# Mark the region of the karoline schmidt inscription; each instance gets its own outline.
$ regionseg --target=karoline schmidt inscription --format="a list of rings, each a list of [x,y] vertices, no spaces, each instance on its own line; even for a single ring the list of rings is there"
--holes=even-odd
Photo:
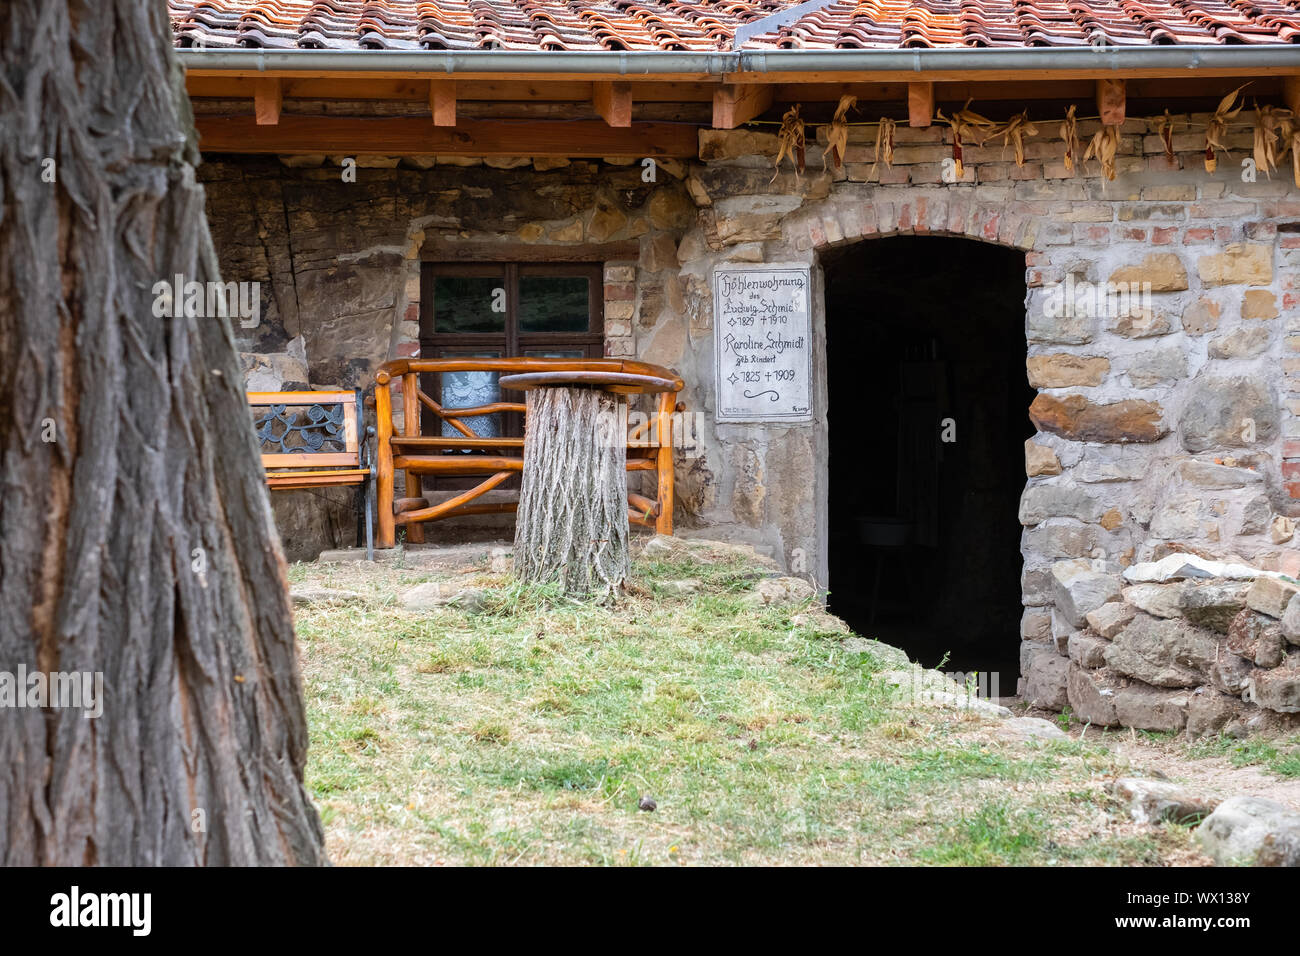
[[[718,422],[804,422],[812,420],[811,385],[810,271],[806,265],[725,266],[714,269],[714,304]]]

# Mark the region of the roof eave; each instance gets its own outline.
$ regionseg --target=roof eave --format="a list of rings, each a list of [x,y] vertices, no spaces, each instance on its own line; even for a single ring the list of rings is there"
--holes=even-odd
[[[924,73],[952,74],[1031,71],[1037,75],[1048,73],[1167,71],[1172,75],[1201,71],[1248,73],[1261,70],[1300,73],[1300,44],[1263,44],[1256,46],[1235,45],[1057,48],[926,48],[867,50],[802,50],[718,52],[460,51],[181,49],[176,52],[186,69],[216,73],[336,73],[521,75],[574,74],[627,77],[681,75],[732,77],[813,73],[877,74]]]

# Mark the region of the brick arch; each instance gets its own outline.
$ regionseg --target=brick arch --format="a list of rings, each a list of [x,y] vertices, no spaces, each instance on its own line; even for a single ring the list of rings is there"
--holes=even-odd
[[[1024,204],[988,201],[962,195],[965,190],[956,187],[937,189],[930,195],[919,195],[916,187],[874,187],[870,195],[859,200],[847,192],[803,207],[789,236],[797,250],[817,253],[864,239],[906,235],[915,236],[929,235],[966,238],[1029,252],[1035,250],[1040,216],[1032,215]]]

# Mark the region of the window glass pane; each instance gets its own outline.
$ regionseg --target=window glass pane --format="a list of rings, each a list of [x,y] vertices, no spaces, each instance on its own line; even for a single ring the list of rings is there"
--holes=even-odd
[[[440,403],[444,409],[468,408],[501,401],[501,390],[498,383],[499,373],[482,371],[441,372],[442,387]],[[502,413],[472,416],[459,419],[480,437],[500,437],[502,433]],[[465,437],[455,427],[444,421],[441,434],[445,437]],[[478,352],[466,357],[500,358],[500,352]],[[444,354],[448,358],[462,357],[457,354]]]
[[[522,333],[539,332],[587,332],[589,327],[589,278],[582,276],[520,276],[520,329]]]
[[[578,348],[553,348],[551,349],[526,349],[523,354],[527,357],[550,358],[584,358],[586,354],[585,350]]]
[[[506,315],[506,297],[504,279],[495,277],[439,276],[434,277],[433,329],[435,333],[501,333],[505,331]]]

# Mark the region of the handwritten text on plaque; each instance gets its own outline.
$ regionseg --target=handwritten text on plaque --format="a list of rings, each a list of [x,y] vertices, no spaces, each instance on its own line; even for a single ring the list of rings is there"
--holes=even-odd
[[[806,421],[812,420],[811,383],[812,358],[809,268],[801,265],[766,265],[752,268],[722,267],[714,271],[714,295],[717,374],[718,420],[723,422]]]

